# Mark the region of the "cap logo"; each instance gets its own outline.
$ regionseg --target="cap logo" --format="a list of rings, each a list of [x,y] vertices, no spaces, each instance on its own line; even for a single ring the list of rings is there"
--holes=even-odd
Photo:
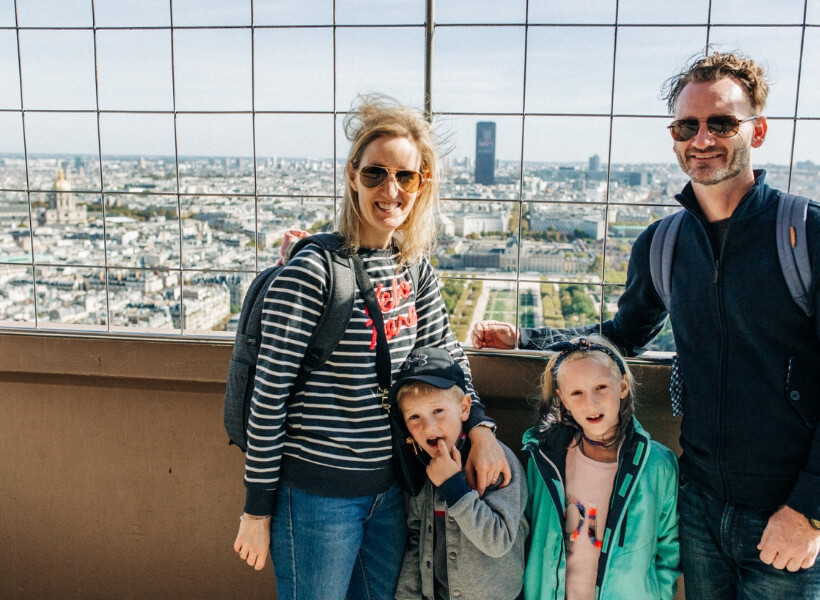
[[[407,370],[414,366],[418,366],[419,367],[427,365],[427,355],[421,354],[417,354],[414,356],[409,356],[402,367],[402,370]]]

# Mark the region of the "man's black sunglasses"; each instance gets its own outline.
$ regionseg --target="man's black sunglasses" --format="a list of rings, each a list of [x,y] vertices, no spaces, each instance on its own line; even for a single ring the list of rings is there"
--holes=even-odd
[[[673,121],[668,127],[674,140],[680,142],[688,141],[697,135],[700,127],[700,123],[705,123],[710,133],[716,137],[723,138],[729,138],[734,136],[738,133],[740,125],[745,122],[758,119],[761,116],[753,116],[739,119],[731,115],[722,115],[718,116],[714,116],[703,119],[682,119]]]

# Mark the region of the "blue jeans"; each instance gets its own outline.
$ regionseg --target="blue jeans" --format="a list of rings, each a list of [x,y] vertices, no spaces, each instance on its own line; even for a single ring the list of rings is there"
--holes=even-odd
[[[277,493],[272,526],[271,554],[275,569],[279,600],[345,600],[393,600],[403,556],[406,528],[404,496],[397,485],[378,495],[353,498],[337,498],[314,495],[280,483]]]
[[[793,573],[786,570],[779,570],[761,561],[757,547],[772,511],[724,502],[689,481],[682,474],[678,505],[680,514],[680,546],[686,598],[701,600],[780,600],[820,599],[820,562],[811,568]]]

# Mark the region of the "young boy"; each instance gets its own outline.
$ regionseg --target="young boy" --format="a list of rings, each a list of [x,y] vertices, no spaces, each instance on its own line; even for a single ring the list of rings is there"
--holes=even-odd
[[[524,563],[524,548],[529,526],[523,516],[527,500],[526,482],[518,458],[502,444],[513,473],[511,481],[503,488],[501,480],[487,488],[482,498],[467,485],[462,469],[469,451],[469,439],[464,435],[462,424],[469,416],[470,396],[465,393],[464,372],[445,349],[437,348],[414,349],[405,362],[391,391],[390,403],[398,407],[414,440],[431,458],[426,470],[428,478],[419,494],[408,499],[408,538],[396,595],[397,600],[425,598],[439,600],[455,598],[514,600],[522,590]]]

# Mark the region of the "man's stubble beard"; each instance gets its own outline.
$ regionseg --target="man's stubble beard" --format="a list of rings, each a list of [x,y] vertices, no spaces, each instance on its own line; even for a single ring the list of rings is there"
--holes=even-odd
[[[748,168],[750,161],[750,149],[747,145],[742,145],[733,149],[731,162],[721,167],[705,169],[701,170],[697,169],[690,169],[686,161],[686,157],[681,152],[676,150],[676,156],[683,172],[689,176],[692,182],[706,186],[716,185],[725,181],[731,180],[741,174]]]

